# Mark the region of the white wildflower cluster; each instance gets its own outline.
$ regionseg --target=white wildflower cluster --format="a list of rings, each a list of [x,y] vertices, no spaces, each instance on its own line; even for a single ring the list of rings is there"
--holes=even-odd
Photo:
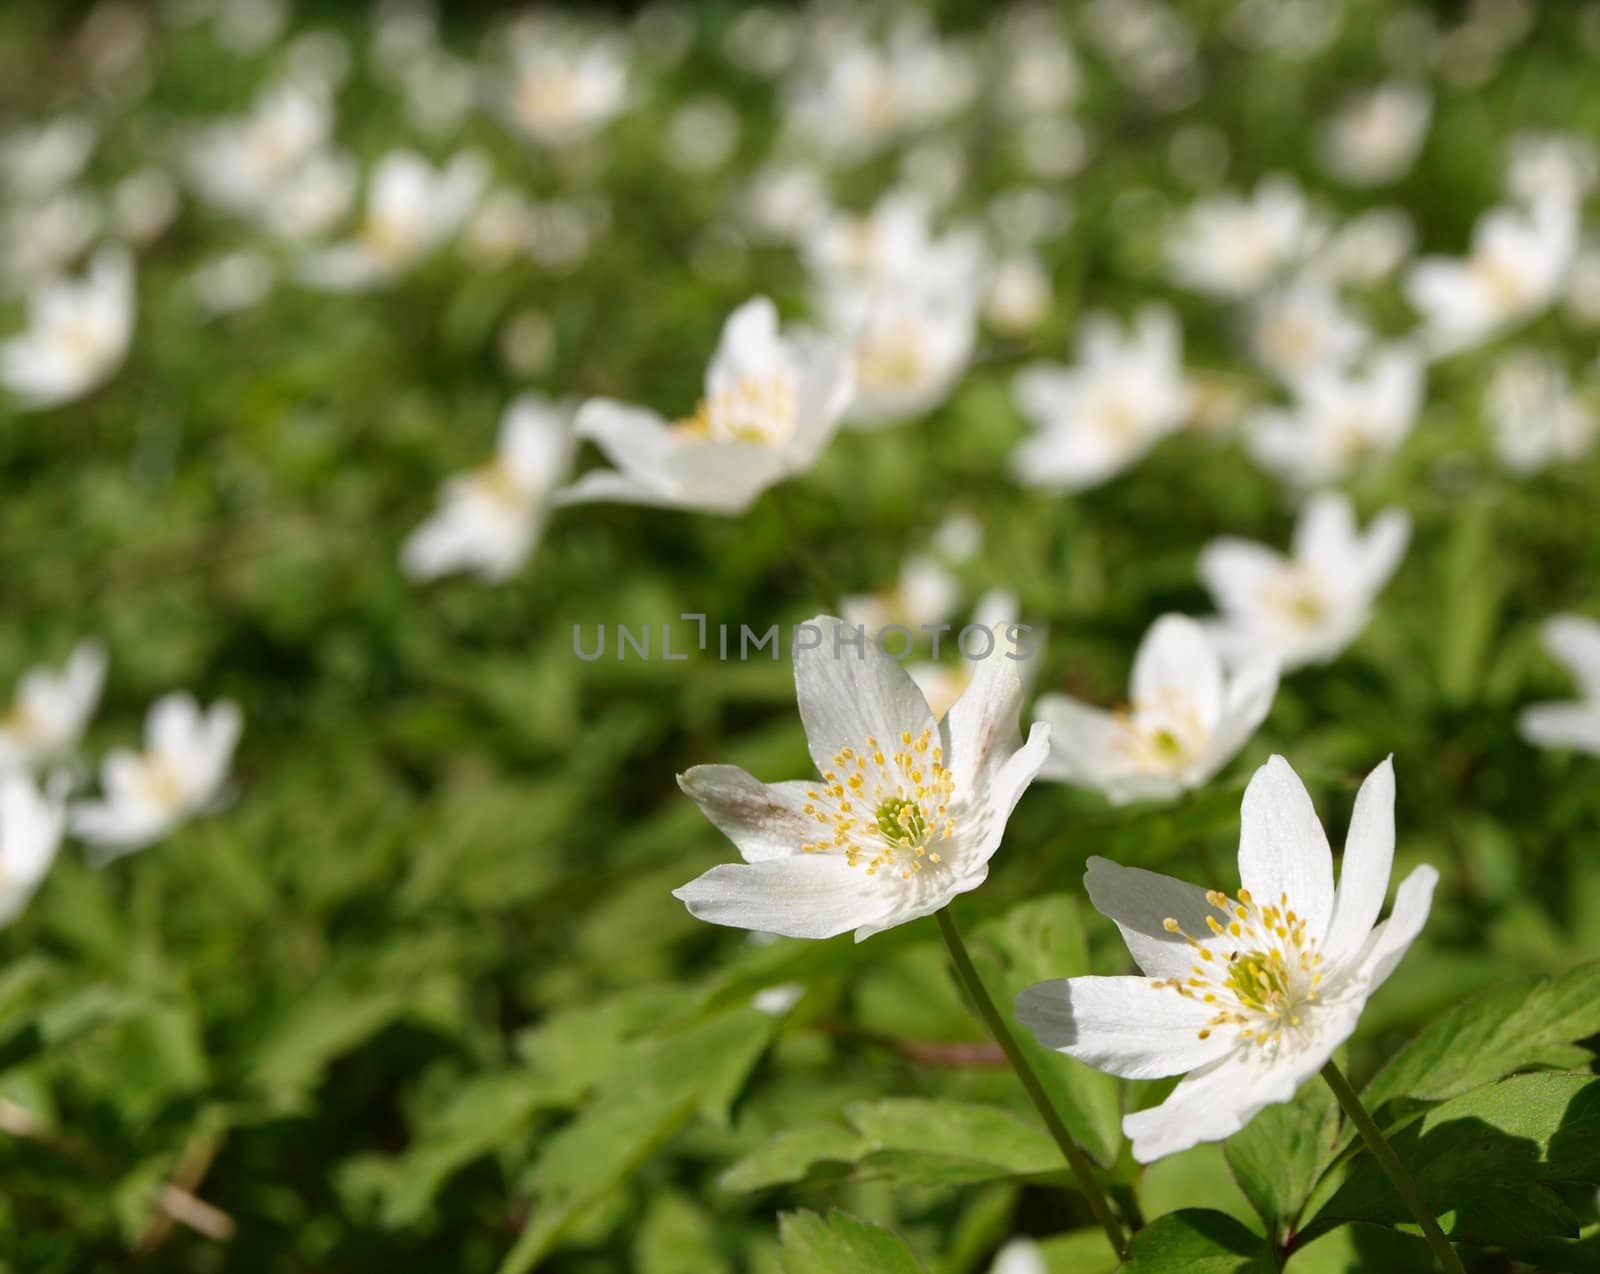
[[[297,528],[249,520],[275,498],[322,512],[290,601],[346,596],[328,524],[381,553],[381,657],[345,675],[343,629],[318,632],[318,657],[375,698],[395,668],[439,664],[427,710],[395,712],[408,783],[445,754],[439,785],[469,791],[488,768],[428,715],[448,690],[537,748],[569,747],[589,694],[638,697],[615,751],[720,740],[708,681],[672,700],[676,732],[642,727],[650,696],[598,669],[517,685],[544,633],[507,661],[446,656],[443,633],[560,604],[656,544],[612,544],[616,528],[652,527],[672,568],[617,586],[626,606],[697,601],[708,558],[742,601],[805,585],[762,625],[808,616],[791,671],[811,776],[766,782],[779,750],[684,769],[676,783],[737,852],[672,891],[693,917],[753,934],[743,958],[772,960],[777,939],[856,939],[937,916],[968,998],[988,1004],[946,908],[985,883],[1025,793],[1041,778],[1058,809],[1160,828],[1153,851],[1190,834],[1183,818],[1241,794],[1236,878],[1198,885],[1066,847],[1091,904],[1121,933],[1133,973],[1052,978],[1021,989],[1010,1014],[1043,1047],[1127,1081],[1182,1079],[1158,1102],[1114,1108],[1139,1164],[1232,1136],[1332,1063],[1426,924],[1439,872],[1411,857],[1396,890],[1396,763],[1386,743],[1357,756],[1331,720],[1408,647],[1439,643],[1440,724],[1492,700],[1506,741],[1600,756],[1600,621],[1556,600],[1488,658],[1521,595],[1506,563],[1536,538],[1542,494],[1592,482],[1600,420],[1600,247],[1592,211],[1600,149],[1583,131],[1502,130],[1471,203],[1439,210],[1428,193],[1467,90],[1492,81],[1536,6],[1482,3],[1453,28],[1418,8],[1378,18],[1340,0],[1018,4],[943,28],[929,6],[812,0],[807,6],[538,7],[460,39],[450,7],[408,0],[308,32],[282,0],[176,0],[88,23],[90,103],[0,133],[0,407],[25,480],[31,431],[77,431],[86,463],[69,500],[88,541],[159,499],[239,516],[238,536],[202,546],[243,650],[316,626],[230,555],[290,553]],[[24,671],[0,723],[0,927],[25,913],[69,836],[101,867],[227,805],[242,710],[176,691],[147,705],[142,746],[85,750],[107,675],[106,647],[82,640],[61,664]],[[1343,40],[1357,21],[1383,27],[1362,75],[1243,155],[1205,109],[1223,92],[1208,40],[1287,81]],[[171,108],[152,29],[226,61],[226,106]],[[773,1033],[811,994],[790,967],[737,995]],[[1354,791],[1339,871],[1310,791],[1279,750],[1296,753],[1312,783]],[[542,1197],[507,1268],[535,1268],[568,1221],[612,1224],[586,1197],[545,1236]],[[661,1121],[623,1155],[631,1162],[710,1099],[669,1092]],[[1131,1191],[1122,1145],[1086,1169],[1046,1115],[1088,1200],[1100,1167]],[[233,429],[207,482],[185,482],[200,430]],[[1064,1267],[1023,1236],[998,1253],[1003,1274]],[[105,606],[108,645],[167,616]],[[622,1070],[549,1083],[557,1091],[603,1102]],[[222,1138],[205,1127],[176,1168],[198,1182]],[[1510,708],[1520,673],[1577,695]],[[1542,563],[1552,588],[1576,591],[1593,557]],[[342,481],[365,467],[409,478],[393,491]],[[406,897],[429,900],[438,868],[413,865]],[[688,1026],[721,992],[661,1010]],[[1013,1066],[1021,1052],[990,1004],[986,1019]],[[260,460],[268,445],[317,464],[278,470]],[[1403,773],[1427,742],[1393,729]],[[399,996],[365,1012],[386,1024],[416,1007]],[[1281,1267],[1299,1216],[1272,1219]],[[207,367],[238,362],[243,372],[214,393]],[[771,700],[772,679],[752,674],[735,693]],[[606,1047],[634,1061],[631,1017]],[[442,404],[423,385],[434,374],[462,389]],[[1452,800],[1475,774],[1430,776]]]
[[[23,911],[49,870],[64,835],[69,831],[90,845],[95,860],[100,863],[151,845],[187,820],[214,807],[221,798],[242,724],[237,706],[224,700],[203,711],[188,693],[171,693],[152,704],[147,717],[143,752],[113,747],[100,763],[100,797],[72,799],[83,776],[81,742],[102,694],[108,658],[101,643],[86,639],[77,644],[61,667],[37,666],[20,677],[0,724],[0,924],[8,924]]]

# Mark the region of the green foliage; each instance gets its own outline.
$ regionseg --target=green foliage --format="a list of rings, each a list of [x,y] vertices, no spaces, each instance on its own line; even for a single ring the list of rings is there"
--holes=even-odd
[[[780,1134],[771,1144],[737,1162],[722,1178],[722,1185],[729,1190],[753,1190],[791,1182],[839,1179],[853,1165],[854,1175],[867,1179],[886,1179],[908,1185],[968,1184],[994,1180],[1063,1177],[1066,1172],[1059,1149],[1043,1129],[1000,1108],[924,1099],[889,1099],[852,1105],[843,1112],[846,1125],[828,1124],[795,1128]]]
[[[732,59],[743,5],[716,1],[568,10],[628,36],[633,103],[592,147],[533,149],[488,108],[435,135],[411,118],[419,85],[383,64],[370,6],[290,5],[284,36],[254,54],[224,49],[207,3],[102,4],[0,3],[0,133],[77,112],[101,131],[80,186],[113,236],[117,184],[150,168],[176,181],[177,220],[137,254],[139,315],[128,359],[99,390],[45,413],[0,394],[0,718],[16,679],[92,634],[111,652],[106,692],[83,745],[83,783],[110,749],[136,745],[147,705],[175,688],[240,703],[246,724],[225,803],[142,852],[98,870],[70,842],[24,912],[0,934],[0,1269],[29,1274],[550,1270],[551,1274],[983,1274],[1008,1238],[1033,1235],[1049,1274],[1107,1274],[1118,1265],[1026,1096],[962,1000],[931,922],[829,942],[757,941],[696,922],[669,891],[735,852],[674,784],[687,765],[726,761],[774,782],[811,772],[786,662],[577,660],[573,626],[659,625],[687,612],[760,629],[813,615],[821,603],[798,548],[844,593],[884,590],[952,510],[975,516],[983,544],[955,569],[965,614],[987,588],[1014,589],[1027,619],[1049,629],[1036,689],[1119,703],[1139,636],[1161,612],[1207,613],[1195,555],[1223,533],[1284,545],[1298,498],[1252,464],[1232,420],[1179,431],[1119,480],[1067,497],[1016,486],[1017,367],[1067,357],[1085,312],[1171,303],[1196,378],[1258,406],[1285,399],[1239,343],[1241,313],[1169,286],[1162,241],[1192,199],[1287,172],[1340,220],[1378,201],[1405,209],[1421,252],[1462,252],[1513,135],[1547,128],[1600,137],[1592,6],[1345,3],[1328,47],[1305,55],[1258,48],[1234,0],[1168,1],[1199,66],[1195,100],[1143,96],[1095,16],[1143,6],[1045,4],[1077,52],[1078,99],[1030,131],[1003,100],[1015,57],[999,6],[927,5],[982,70],[973,107],[823,177],[829,200],[851,210],[954,162],[948,217],[999,233],[1001,200],[1029,192],[1067,226],[1033,244],[1053,291],[1047,315],[1026,338],[986,327],[965,378],[925,420],[833,439],[814,469],[735,520],[613,505],[555,510],[533,560],[508,582],[406,580],[396,556],[448,477],[483,463],[513,395],[611,396],[687,412],[727,311],[756,292],[774,296],[787,320],[816,321],[800,253],[758,238],[742,219],[751,178],[781,148],[788,91]],[[1574,689],[1537,640],[1549,614],[1600,609],[1595,454],[1517,476],[1495,458],[1484,403],[1496,359],[1522,348],[1551,354],[1592,408],[1594,336],[1563,309],[1431,367],[1423,417],[1401,448],[1345,483],[1363,517],[1392,504],[1411,513],[1413,544],[1364,633],[1338,661],[1287,676],[1262,731],[1212,783],[1172,804],[1113,807],[1093,793],[1041,782],[1022,798],[983,887],[956,902],[979,971],[1003,1010],[1033,981],[1133,971],[1123,944],[1080,887],[1091,853],[1233,889],[1241,791],[1255,764],[1282,751],[1306,779],[1337,844],[1360,776],[1393,751],[1399,787],[1397,871],[1427,861],[1442,872],[1428,928],[1347,1043],[1348,1071],[1454,1237],[1487,1268],[1600,1270],[1592,1041],[1600,1026],[1600,790],[1593,761],[1522,741],[1517,711]],[[307,32],[344,41],[335,138],[363,174],[388,150],[483,151],[502,187],[570,209],[596,237],[581,260],[480,265],[456,241],[382,292],[332,296],[300,285],[297,250],[191,192],[182,143],[318,52]],[[1123,1114],[1159,1100],[1170,1081],[1126,1084],[1023,1039],[1021,1044],[1125,1215],[1144,1217],[1124,1269],[1348,1274],[1429,1268],[1413,1226],[1320,1082],[1216,1145],[1139,1166],[1120,1132]],[[1429,83],[1435,124],[1413,172],[1378,192],[1342,188],[1321,169],[1318,126],[1344,94],[1400,74]],[[731,106],[743,131],[728,167],[695,175],[670,163],[665,139],[680,108],[711,98]],[[240,250],[264,255],[277,281],[260,304],[216,314],[197,299],[195,271]],[[492,66],[506,38],[493,6],[440,5],[442,65]],[[9,186],[0,191],[0,342],[21,330],[25,313]],[[1359,296],[1386,341],[1412,322],[1392,279]],[[529,316],[544,347],[531,363],[504,356],[514,319]],[[1079,140],[1087,163],[1070,176],[1036,170]]]
[[[1600,1081],[1589,1075],[1554,1074],[1521,1075],[1476,1089],[1431,1108],[1420,1119],[1390,1135],[1395,1150],[1453,1241],[1502,1248],[1515,1255],[1541,1248],[1549,1239],[1578,1237],[1582,1225],[1593,1221],[1595,1190],[1600,1181]],[[1378,1165],[1363,1157],[1305,1230],[1308,1238],[1343,1220],[1405,1225],[1407,1215]]]
[[[918,1274],[923,1268],[902,1241],[891,1232],[840,1212],[834,1212],[825,1217],[812,1213],[785,1213],[780,1222],[780,1263],[784,1274]]]
[[[1127,1259],[1119,1269],[1134,1274],[1178,1274],[1179,1270],[1199,1274],[1268,1274],[1277,1267],[1264,1241],[1229,1215],[1202,1209],[1186,1209],[1163,1216],[1134,1236]]]

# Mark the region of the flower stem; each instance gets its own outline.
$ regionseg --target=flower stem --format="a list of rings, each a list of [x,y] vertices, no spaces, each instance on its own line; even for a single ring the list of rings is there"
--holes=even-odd
[[[935,914],[960,981],[1067,1160],[1081,1192],[1119,1259],[1126,1259],[1127,1244],[1121,1225],[1114,1215],[1087,1156],[1076,1144],[983,983],[971,959],[956,923],[947,907]]]
[[[790,549],[827,612],[836,617],[843,618],[842,599],[830,582],[827,575],[820,567],[807,542],[802,535],[787,492],[781,487],[773,488],[773,502],[778,511]]]
[[[1331,1058],[1322,1069],[1322,1074],[1346,1113],[1361,1135],[1367,1147],[1382,1168],[1422,1231],[1441,1267],[1448,1274],[1465,1274],[1463,1264],[1423,1200],[1418,1188],[1404,1168],[1394,1150],[1363,1105],[1358,1095]]]

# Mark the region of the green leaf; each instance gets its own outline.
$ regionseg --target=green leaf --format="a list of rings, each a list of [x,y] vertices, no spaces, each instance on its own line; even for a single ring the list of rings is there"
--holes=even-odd
[[[1453,1097],[1519,1069],[1540,1066],[1567,1067],[1586,1064],[1590,1055],[1570,1043],[1600,1032],[1600,962],[1590,962],[1556,978],[1530,979],[1509,984],[1459,1005],[1434,1021],[1402,1050],[1364,1087],[1363,1100],[1374,1113],[1400,1098],[1435,1101]]]
[[[899,1098],[851,1105],[843,1112],[847,1126],[824,1124],[789,1130],[768,1145],[744,1157],[725,1173],[720,1182],[728,1190],[753,1190],[783,1183],[854,1176],[866,1179],[885,1178],[902,1185],[968,1184],[984,1181],[1052,1176],[1066,1172],[1060,1150],[1044,1129],[1004,1108],[929,1098]]]
[[[1165,1215],[1132,1236],[1127,1257],[1119,1269],[1126,1274],[1273,1274],[1277,1268],[1267,1242],[1237,1220],[1222,1213],[1204,1209],[1187,1209]]]
[[[1600,1079],[1588,1074],[1528,1074],[1479,1088],[1428,1110],[1423,1117],[1389,1137],[1395,1151],[1448,1234],[1457,1241],[1491,1244],[1511,1249],[1553,1238],[1577,1238],[1578,1222],[1562,1196],[1561,1188],[1576,1184],[1590,1192],[1600,1183]],[[1364,1154],[1354,1161],[1347,1177],[1305,1231],[1308,1238],[1344,1221],[1359,1221],[1390,1225],[1409,1224],[1409,1215],[1379,1166]]]
[[[1239,1185],[1262,1220],[1273,1230],[1296,1219],[1336,1151],[1340,1117],[1337,1101],[1325,1083],[1304,1083],[1292,1101],[1270,1106],[1258,1113],[1243,1130],[1228,1140],[1224,1146],[1227,1163]]]
[[[823,1165],[837,1165],[836,1175],[845,1175],[848,1166],[857,1162],[861,1138],[854,1129],[832,1123],[800,1127],[781,1132],[768,1144],[744,1156],[721,1176],[718,1184],[725,1190],[736,1192],[755,1191],[776,1185],[812,1179],[819,1175]]]
[[[20,1014],[8,1018],[0,1038],[0,1072],[10,1070],[112,1023],[131,1020],[150,1010],[157,1002],[152,996],[104,985],[92,984],[60,997],[30,1017]],[[44,984],[32,964],[26,966],[29,994]],[[21,997],[23,993],[20,985],[6,988]]]
[[[973,956],[988,989],[1009,1021],[1016,994],[1033,983],[1090,973],[1090,964],[1078,900],[1070,894],[1055,894],[1025,902],[976,931]],[[1080,1145],[1107,1167],[1115,1161],[1121,1142],[1121,1106],[1117,1079],[1038,1044],[1026,1029],[1012,1021],[1013,1030],[1061,1116]]]
[[[468,1081],[455,1092],[448,1104],[422,1123],[405,1153],[394,1157],[360,1156],[342,1165],[339,1175],[341,1189],[350,1197],[368,1196],[376,1202],[380,1224],[397,1230],[418,1224],[443,1185],[460,1169],[497,1148],[521,1142],[538,1112],[568,1105],[571,1094],[566,1084],[526,1071],[484,1075]]]
[[[924,1268],[901,1239],[888,1230],[834,1210],[825,1217],[805,1211],[785,1214],[780,1218],[780,1240],[779,1261],[784,1274],[922,1274]]]
[[[501,1274],[522,1274],[544,1258],[579,1214],[614,1194],[644,1161],[698,1111],[712,1122],[724,1122],[731,1104],[778,1026],[774,1019],[752,1008],[718,1016],[669,1035],[635,1041],[610,1073],[586,1110],[547,1141],[526,1179],[533,1199],[531,1220],[501,1267]]]

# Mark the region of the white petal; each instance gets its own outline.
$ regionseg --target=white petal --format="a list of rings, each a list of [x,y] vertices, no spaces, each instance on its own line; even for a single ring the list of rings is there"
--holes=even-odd
[[[1201,887],[1140,868],[1126,867],[1096,855],[1088,860],[1084,881],[1092,905],[1117,925],[1132,956],[1142,970],[1151,977],[1164,978],[1187,975],[1195,956],[1185,937],[1186,933],[1205,943],[1210,937],[1206,919],[1217,916]],[[1164,921],[1174,918],[1183,932],[1167,932]]]
[[[1336,967],[1364,946],[1377,919],[1388,890],[1395,842],[1394,802],[1395,782],[1391,755],[1369,774],[1358,793],[1347,834],[1333,916],[1319,950],[1331,967]]]
[[[524,394],[513,400],[503,414],[498,435],[498,450],[520,483],[530,490],[537,491],[548,489],[562,480],[572,451],[574,435],[563,413],[536,396]]]
[[[1580,686],[1586,698],[1600,700],[1600,622],[1573,614],[1551,616],[1540,629],[1543,644],[1551,656],[1566,666]]]
[[[200,709],[192,696],[185,692],[176,692],[159,698],[150,708],[146,724],[146,743],[151,752],[169,758],[182,769],[186,769],[200,724]]]
[[[1209,543],[1202,551],[1198,564],[1198,574],[1219,608],[1225,611],[1250,614],[1258,608],[1258,600],[1263,583],[1284,567],[1284,557],[1266,546],[1233,537],[1222,537]]]
[[[1600,707],[1593,702],[1575,702],[1535,704],[1525,709],[1518,718],[1518,729],[1523,738],[1538,747],[1569,747],[1600,755]]]
[[[753,863],[718,865],[674,892],[694,916],[707,922],[798,938],[828,938],[868,924],[883,913],[888,897],[863,870],[849,867],[842,857],[826,854],[805,854]]]
[[[603,398],[585,400],[576,415],[573,426],[575,436],[595,442],[618,469],[647,472],[659,466],[675,445],[666,423],[659,415],[647,409]]]
[[[1184,1073],[1214,1061],[1237,1047],[1233,1030],[1207,1030],[1216,1008],[1167,986],[1156,986],[1147,978],[1131,977],[1084,977],[1043,982],[1024,989],[1016,998],[1015,1016],[1043,1045],[1102,1071],[1125,1078],[1150,1079]]]
[[[1411,524],[1409,516],[1404,510],[1392,509],[1386,511],[1373,520],[1359,549],[1358,579],[1366,597],[1376,596],[1396,570],[1404,554],[1409,541]]]
[[[1315,1039],[1297,1049],[1287,1049],[1269,1062],[1256,1048],[1241,1049],[1186,1077],[1160,1106],[1125,1116],[1122,1130],[1132,1141],[1134,1158],[1147,1163],[1204,1142],[1222,1140],[1240,1130],[1264,1107],[1291,1099],[1301,1085],[1317,1074],[1334,1052],[1353,1033],[1364,1001],[1323,1008]]]
[[[1049,753],[1049,727],[1036,722],[1022,746],[1009,754],[1003,765],[983,779],[964,815],[961,831],[963,842],[961,870],[970,873],[977,864],[986,864],[998,848],[1010,816],[1021,796],[1037,775]],[[958,893],[975,887],[981,880],[964,886]]]
[[[960,789],[984,786],[1017,749],[1020,739],[1020,712],[1025,692],[1021,675],[1025,661],[1010,657],[1014,653],[1002,629],[991,630],[994,640],[987,656],[971,661],[973,672],[967,687],[944,719],[944,733],[949,745],[946,763]],[[1042,737],[1048,739],[1048,728]]]
[[[681,506],[731,516],[742,515],[762,492],[789,475],[789,460],[784,452],[753,443],[732,442],[728,443],[708,443],[680,447],[667,457],[663,466],[666,483],[678,493]]]
[[[875,645],[871,633],[862,633],[832,616],[817,615],[805,625],[807,638],[820,632],[819,644],[804,648],[797,637],[793,654],[798,705],[812,757],[820,774],[834,770],[834,757],[845,746],[860,750],[871,736],[887,754],[903,746],[903,735],[908,733],[914,741],[925,728],[936,738],[939,733],[923,695],[904,668]],[[861,646],[847,640],[852,634],[861,636]]]
[[[1245,657],[1230,679],[1226,688],[1222,715],[1208,745],[1208,753],[1199,781],[1206,781],[1217,773],[1239,752],[1269,714],[1279,683],[1279,667],[1276,659],[1269,655],[1256,654]]]
[[[769,298],[757,296],[735,309],[725,322],[717,348],[709,365],[706,380],[706,393],[712,395],[727,391],[743,377],[761,377],[789,367],[790,361],[786,347],[780,336],[778,314]]]
[[[1239,865],[1242,884],[1260,906],[1277,906],[1286,895],[1287,905],[1306,921],[1308,934],[1320,939],[1326,930],[1334,896],[1330,847],[1306,788],[1282,756],[1274,756],[1257,771],[1247,788],[1242,802]]]
[[[679,787],[698,804],[709,820],[736,844],[747,863],[801,853],[801,846],[818,839],[819,825],[812,816],[803,813],[808,785],[805,781],[765,785],[739,767],[724,765],[698,765],[678,776]]]
[[[1246,1063],[1236,1054],[1230,1054],[1187,1076],[1159,1106],[1125,1115],[1122,1128],[1132,1143],[1132,1153],[1139,1162],[1148,1163],[1205,1142],[1221,1140],[1239,1131],[1262,1106],[1287,1097],[1263,1094],[1259,1069]]]
[[[1096,707],[1084,704],[1064,694],[1050,694],[1039,697],[1034,706],[1035,719],[1049,724],[1051,731],[1051,751],[1042,773],[1045,778],[1099,787],[1106,776],[1111,740],[1120,727],[1112,714]]]
[[[1438,880],[1438,871],[1427,864],[1413,870],[1400,885],[1390,917],[1373,931],[1361,962],[1361,972],[1367,984],[1369,994],[1380,986],[1392,972],[1420,932],[1428,917],[1433,892]]]
[[[1168,614],[1161,617],[1153,624],[1140,644],[1132,669],[1131,692],[1135,704],[1161,700],[1175,694],[1188,697],[1202,725],[1209,729],[1216,723],[1221,713],[1223,696],[1223,677],[1220,657],[1200,626],[1193,619],[1177,614]]]
[[[810,468],[823,448],[836,432],[855,395],[853,360],[842,346],[833,341],[814,341],[804,344],[796,356],[798,382],[795,430],[788,444],[783,450],[788,472],[800,473]]]
[[[634,477],[612,470],[597,469],[587,472],[575,482],[552,493],[552,504],[569,505],[587,503],[625,503],[656,507],[693,507],[681,494],[658,485],[648,485]]]
[[[1297,559],[1315,564],[1339,578],[1349,563],[1359,538],[1353,507],[1348,497],[1338,492],[1322,492],[1312,497],[1302,511],[1293,535],[1293,552]]]

